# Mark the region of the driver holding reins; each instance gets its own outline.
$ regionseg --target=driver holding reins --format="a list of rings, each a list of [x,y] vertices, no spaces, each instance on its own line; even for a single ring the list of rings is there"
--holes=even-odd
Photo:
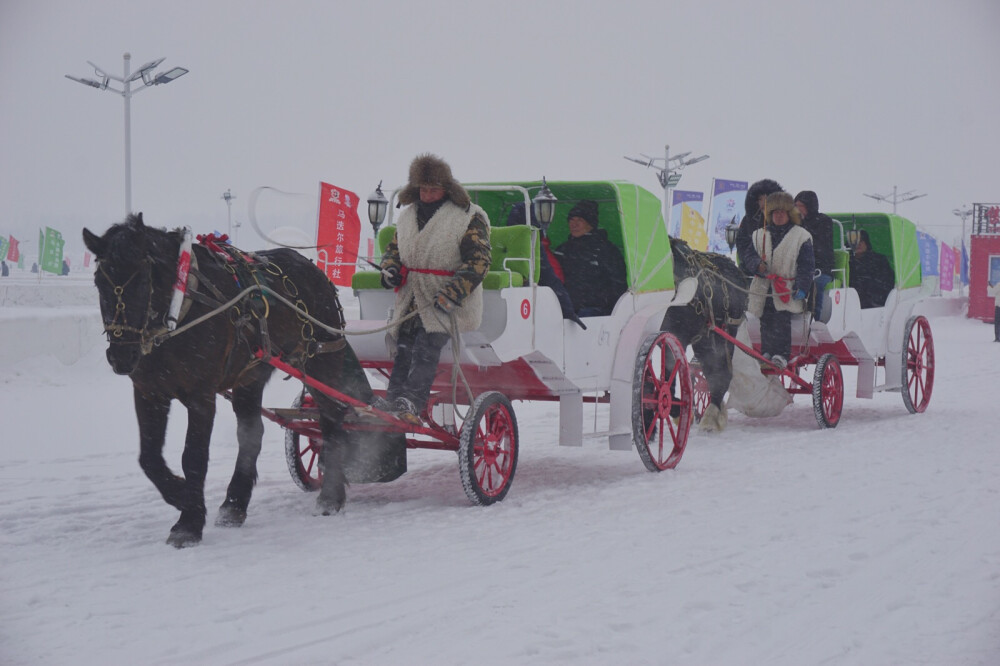
[[[468,193],[453,177],[449,164],[435,155],[421,154],[410,164],[408,184],[398,195],[399,205],[404,207],[397,222],[395,235],[385,250],[380,266],[383,287],[396,289],[396,297],[390,320],[389,339],[395,346],[394,362],[385,398],[375,398],[373,406],[413,425],[421,424],[420,414],[425,408],[442,350],[452,334],[475,330],[481,325],[483,306],[482,282],[492,264],[488,216],[482,208],[472,203]],[[416,315],[399,322],[416,311]]]

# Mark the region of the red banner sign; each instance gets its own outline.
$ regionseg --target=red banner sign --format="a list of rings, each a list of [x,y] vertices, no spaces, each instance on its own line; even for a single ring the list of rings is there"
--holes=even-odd
[[[9,246],[7,255],[6,260],[17,263],[19,261],[20,255],[18,246],[20,242],[11,235],[9,238]]]
[[[317,237],[317,264],[334,284],[344,287],[349,287],[356,267],[360,237],[360,219],[358,213],[358,196],[351,191],[321,182]]]

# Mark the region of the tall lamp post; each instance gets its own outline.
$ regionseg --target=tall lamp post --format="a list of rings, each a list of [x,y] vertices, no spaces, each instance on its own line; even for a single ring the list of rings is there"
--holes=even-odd
[[[954,215],[960,217],[962,223],[961,230],[961,238],[960,245],[963,250],[963,255],[965,251],[965,238],[966,220],[973,212],[967,205],[963,205],[961,209],[957,208],[952,211]],[[960,287],[959,292],[960,297],[964,295],[964,283],[963,283],[960,275],[959,283]]]
[[[237,197],[231,193],[231,189],[227,188],[226,192],[222,194],[221,198],[227,203],[227,235],[229,235],[232,242],[235,246],[236,242],[232,235],[233,233],[233,228],[231,216],[231,212],[232,200]]]
[[[880,201],[892,203],[893,207],[893,214],[895,215],[897,211],[897,204],[910,201],[927,195],[925,194],[914,194],[913,190],[900,194],[897,193],[897,186],[894,185],[892,195],[888,195],[876,194],[862,194],[865,196]]]
[[[643,159],[625,156],[625,159],[657,170],[657,177],[664,191],[663,204],[664,208],[663,217],[669,234],[670,228],[670,218],[671,206],[669,200],[669,190],[675,187],[681,178],[680,171],[685,167],[708,159],[709,155],[703,155],[693,158],[688,158],[692,151],[689,151],[670,157],[669,146],[666,144],[664,158],[656,158],[641,154]],[[657,166],[662,162],[663,167]]]
[[[151,86],[169,83],[190,71],[181,67],[175,67],[165,72],[154,75],[153,71],[165,58],[160,58],[146,63],[133,73],[129,71],[131,54],[126,52],[123,56],[124,62],[123,77],[118,77],[107,73],[92,62],[86,61],[95,69],[95,74],[100,80],[76,77],[66,74],[66,78],[100,90],[109,90],[124,97],[124,142],[125,164],[125,194],[126,216],[132,212],[131,199],[131,159],[130,102],[132,95]],[[123,84],[120,90],[108,85],[113,80]],[[143,86],[132,89],[132,83],[141,78]]]

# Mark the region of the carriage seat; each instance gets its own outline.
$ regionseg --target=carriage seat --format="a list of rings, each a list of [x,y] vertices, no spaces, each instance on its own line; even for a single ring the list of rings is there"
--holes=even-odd
[[[846,287],[849,283],[850,252],[843,250],[835,249],[834,252],[833,280],[826,286],[826,290],[830,290],[836,288]]]
[[[491,227],[490,238],[492,252],[490,269],[483,281],[483,289],[496,290],[508,287],[518,287],[530,284],[529,272],[532,241],[530,227],[519,225],[508,227]],[[379,271],[357,271],[352,278],[352,286],[353,290],[372,289],[382,289]],[[395,227],[385,227],[379,231],[377,240],[379,255],[383,253],[395,233]],[[534,281],[537,282],[540,272],[540,244],[536,239],[534,251]]]

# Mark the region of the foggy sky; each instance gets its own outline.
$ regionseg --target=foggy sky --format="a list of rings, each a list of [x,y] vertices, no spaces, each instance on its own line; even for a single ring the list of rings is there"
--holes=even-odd
[[[159,72],[181,65],[191,73],[168,85],[141,91],[132,98],[132,207],[157,227],[192,226],[197,232],[226,228],[225,190],[234,192],[233,217],[245,223],[250,193],[263,185],[301,194],[267,201],[268,215],[288,214],[311,233],[320,179],[367,195],[381,179],[388,190],[404,183],[410,160],[419,152],[434,152],[449,161],[457,178],[466,182],[517,179],[626,179],[662,194],[654,172],[622,157],[688,151],[712,157],[685,170],[679,188],[708,192],[713,177],[751,181],[774,177],[791,193],[813,188],[824,211],[892,210],[862,193],[891,194],[893,186],[928,196],[900,205],[898,212],[948,243],[958,238],[960,222],[950,211],[966,203],[1000,201],[997,156],[1000,152],[1000,4],[994,0],[797,2],[687,1],[446,2],[193,2],[0,0],[0,232],[36,242],[39,225],[62,230],[69,250],[79,246],[80,227],[101,231],[124,217],[123,99],[63,78],[95,76],[88,60],[121,77],[124,51],[132,54],[132,67],[165,56]],[[244,225],[239,241],[247,249],[264,246]]]

